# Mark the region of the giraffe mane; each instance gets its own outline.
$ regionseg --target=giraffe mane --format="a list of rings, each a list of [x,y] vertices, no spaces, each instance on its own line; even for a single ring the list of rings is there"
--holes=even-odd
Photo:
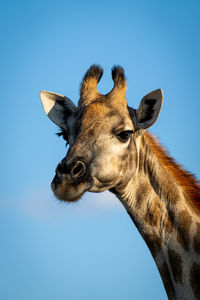
[[[145,132],[144,136],[148,144],[152,150],[155,155],[162,164],[166,170],[175,180],[182,188],[183,190],[194,205],[200,214],[200,185],[198,180],[192,174],[187,171],[181,166],[171,157],[169,155],[167,151],[160,143],[157,138],[148,132]]]

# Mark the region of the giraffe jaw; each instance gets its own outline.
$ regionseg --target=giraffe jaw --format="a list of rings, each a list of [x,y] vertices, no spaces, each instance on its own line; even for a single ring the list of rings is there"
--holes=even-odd
[[[90,189],[91,184],[90,184],[87,182],[81,182],[77,184],[72,182],[70,176],[65,176],[67,177],[58,183],[56,181],[55,176],[51,184],[51,187],[57,199],[68,202],[73,202],[77,201],[82,197],[84,193]]]
[[[102,183],[102,182],[98,180],[93,178],[92,183],[85,182],[81,182],[77,184],[73,183],[70,179],[71,179],[70,176],[65,176],[67,177],[57,184],[55,178],[54,178],[51,184],[51,187],[56,198],[62,201],[70,202],[74,202],[79,200],[83,195],[86,191],[97,193],[103,192],[111,188],[114,185],[107,183],[106,185]]]

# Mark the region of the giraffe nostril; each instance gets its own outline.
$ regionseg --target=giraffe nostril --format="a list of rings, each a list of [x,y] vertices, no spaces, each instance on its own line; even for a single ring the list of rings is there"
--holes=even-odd
[[[86,168],[85,164],[81,161],[77,161],[73,167],[71,171],[72,178],[76,179],[77,178],[82,177],[86,172]]]

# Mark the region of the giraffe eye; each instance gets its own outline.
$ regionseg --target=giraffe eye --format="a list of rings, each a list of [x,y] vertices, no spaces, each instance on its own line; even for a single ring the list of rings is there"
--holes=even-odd
[[[129,136],[134,132],[130,130],[125,130],[127,131],[122,131],[118,134],[116,134],[117,138],[121,141],[124,142],[129,141],[127,140],[131,137]]]

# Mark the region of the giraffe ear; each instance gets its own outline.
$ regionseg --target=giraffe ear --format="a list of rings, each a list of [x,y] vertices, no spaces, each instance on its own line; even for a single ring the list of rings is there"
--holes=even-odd
[[[153,125],[156,121],[159,115],[162,106],[163,98],[163,93],[161,89],[158,89],[148,94],[141,100],[139,108],[135,112],[135,118],[136,128],[139,129],[146,129]]]
[[[62,95],[46,91],[41,91],[40,94],[41,101],[45,112],[47,115],[51,120],[53,122],[60,127],[64,129],[66,120],[71,114],[77,110],[76,106],[73,103],[70,99]]]

